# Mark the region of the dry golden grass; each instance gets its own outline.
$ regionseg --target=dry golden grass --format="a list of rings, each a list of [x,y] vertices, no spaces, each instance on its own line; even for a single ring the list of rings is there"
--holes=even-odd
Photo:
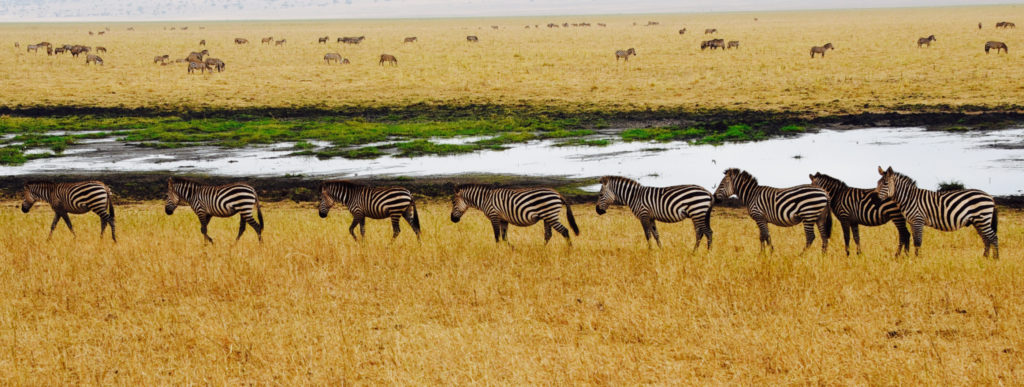
[[[459,225],[449,222],[447,203],[420,204],[425,233],[419,245],[408,229],[392,244],[386,221],[369,222],[368,241],[357,245],[344,233],[350,216],[335,211],[327,221],[319,219],[312,204],[269,203],[264,211],[268,228],[262,246],[251,233],[233,244],[236,220],[215,219],[210,230],[218,245],[204,247],[195,217],[186,209],[168,218],[158,203],[119,206],[120,243],[99,242],[96,216],[76,216],[77,240],[62,226],[49,243],[44,234],[52,213],[44,206],[24,216],[8,201],[0,210],[0,367],[0,383],[35,385],[88,384],[340,384],[684,384],[1012,384],[1024,379],[1024,260],[1024,212],[1001,210],[1002,260],[981,259],[981,243],[974,231],[927,232],[923,257],[893,260],[895,236],[891,227],[864,229],[865,256],[845,257],[835,245],[826,257],[814,252],[799,257],[803,234],[798,228],[773,229],[777,252],[767,257],[757,254],[756,227],[740,210],[715,210],[715,250],[691,255],[692,224],[661,226],[665,249],[646,249],[637,221],[620,207],[598,218],[590,204],[575,207],[582,232],[571,251],[558,239],[545,248],[539,227],[510,231],[516,250],[494,246],[488,224],[479,212],[470,213]]]
[[[467,103],[526,103],[549,106],[590,106],[711,108],[796,110],[832,113],[884,110],[904,104],[998,106],[1019,103],[1024,94],[1018,80],[1024,76],[1020,61],[1024,44],[1021,30],[995,30],[995,21],[1022,19],[1024,9],[1019,6],[968,7],[882,10],[483,19],[289,22],[211,22],[0,25],[2,94],[0,105],[200,108],[285,107],[301,106],[326,108],[351,105],[400,105],[418,102]],[[213,75],[188,75],[184,64],[162,67],[152,63],[153,56],[166,54],[178,59],[199,48],[198,40],[206,38],[211,54],[227,62],[227,72]],[[103,68],[86,66],[84,60],[25,53],[24,45],[45,40],[56,44],[73,43],[108,47]],[[721,39],[741,41],[741,49],[724,52],[700,52],[699,45],[706,27],[718,28]],[[547,29],[543,26],[552,21],[607,22],[609,27]],[[983,45],[988,40],[1006,41],[1010,55],[984,54]],[[830,42],[837,47],[823,59],[809,59],[809,47]],[[323,57],[326,52],[338,52],[353,62],[347,66],[325,66]],[[640,53],[626,64],[615,62],[613,52],[633,46]],[[377,61],[382,52],[397,56],[398,68],[380,68]],[[367,36],[359,46],[335,44],[337,36]],[[933,34],[939,39],[929,49],[917,49],[916,39]],[[259,44],[263,36],[288,39],[285,47]],[[253,43],[239,47],[232,42],[235,37],[246,37]],[[113,29],[105,36],[88,36],[88,30]],[[330,35],[331,44],[316,44],[317,36]],[[465,35],[479,35],[480,43],[466,43]],[[418,36],[419,43],[402,44],[405,36]],[[642,27],[647,20],[659,20],[661,27]],[[170,31],[163,28],[185,25],[191,29]],[[682,37],[676,31],[685,26],[690,31]],[[13,49],[13,40],[22,43],[22,49]]]

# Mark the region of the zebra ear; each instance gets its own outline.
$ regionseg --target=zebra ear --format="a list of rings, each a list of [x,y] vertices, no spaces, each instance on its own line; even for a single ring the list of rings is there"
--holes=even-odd
[[[889,166],[886,172],[892,174],[890,173],[894,173],[894,172],[891,166]]]
[[[878,172],[880,175],[884,175],[885,173],[885,172],[879,165],[878,168]]]

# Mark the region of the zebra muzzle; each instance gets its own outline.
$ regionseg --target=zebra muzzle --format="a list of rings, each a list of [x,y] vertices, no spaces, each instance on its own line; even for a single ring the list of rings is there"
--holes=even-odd
[[[599,206],[596,207],[596,212],[598,215],[602,215],[606,213],[606,209],[604,209]]]
[[[458,223],[461,219],[461,217],[453,214],[452,216],[451,214],[451,221],[454,223]]]
[[[173,206],[167,205],[169,206],[165,206],[165,211],[167,215],[173,215],[173,214],[175,210],[175,206]]]

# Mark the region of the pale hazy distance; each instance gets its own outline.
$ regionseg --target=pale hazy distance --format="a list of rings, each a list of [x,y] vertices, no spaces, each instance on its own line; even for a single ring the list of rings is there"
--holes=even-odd
[[[726,12],[817,9],[905,7],[980,5],[978,1],[956,0],[787,0],[774,1],[754,0],[635,0],[631,1],[613,0],[325,0],[106,0],[0,0],[0,22],[65,21],[226,20],[263,19],[332,19],[503,16],[581,15],[594,14],[681,13]],[[985,0],[984,4],[1017,4],[1021,1]]]

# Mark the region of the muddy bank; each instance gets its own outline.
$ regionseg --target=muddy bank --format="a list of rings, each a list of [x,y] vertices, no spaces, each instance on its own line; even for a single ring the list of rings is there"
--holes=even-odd
[[[433,176],[410,178],[348,179],[372,185],[402,186],[408,188],[419,198],[446,199],[451,195],[451,184],[479,183],[507,187],[539,186],[555,188],[574,203],[588,203],[597,201],[597,193],[580,188],[597,184],[597,177],[584,179],[557,177],[537,177],[506,175],[456,175],[452,176]],[[166,194],[166,183],[169,173],[126,173],[122,174],[82,175],[67,176],[59,175],[0,176],[0,200],[20,200],[23,182],[37,180],[58,182],[100,179],[109,185],[120,203],[164,199]],[[321,179],[301,176],[269,177],[255,177],[242,180],[228,177],[201,175],[175,175],[195,179],[212,184],[222,184],[240,181],[248,182],[257,189],[262,200],[269,202],[283,201],[310,202],[319,200],[318,189]],[[1019,209],[1024,208],[1024,195],[995,196],[997,205]],[[734,208],[743,206],[737,199],[729,199],[714,205]]]
[[[266,107],[230,109],[211,107],[173,107],[127,108],[67,105],[53,106],[0,106],[0,115],[32,117],[94,116],[101,117],[149,117],[174,116],[186,119],[216,118],[249,119],[262,117],[281,118],[314,118],[318,117],[357,118],[380,121],[435,120],[498,117],[542,117],[546,119],[577,119],[583,122],[604,122],[616,127],[643,127],[698,124],[709,127],[743,124],[760,127],[780,127],[791,124],[798,124],[828,127],[919,126],[935,129],[997,129],[1024,122],[1024,106],[927,105],[865,106],[864,111],[852,112],[709,109],[686,107],[658,107],[627,105],[599,106],[590,105],[550,106],[530,104],[420,103],[388,106],[355,105],[328,108],[320,107]]]

